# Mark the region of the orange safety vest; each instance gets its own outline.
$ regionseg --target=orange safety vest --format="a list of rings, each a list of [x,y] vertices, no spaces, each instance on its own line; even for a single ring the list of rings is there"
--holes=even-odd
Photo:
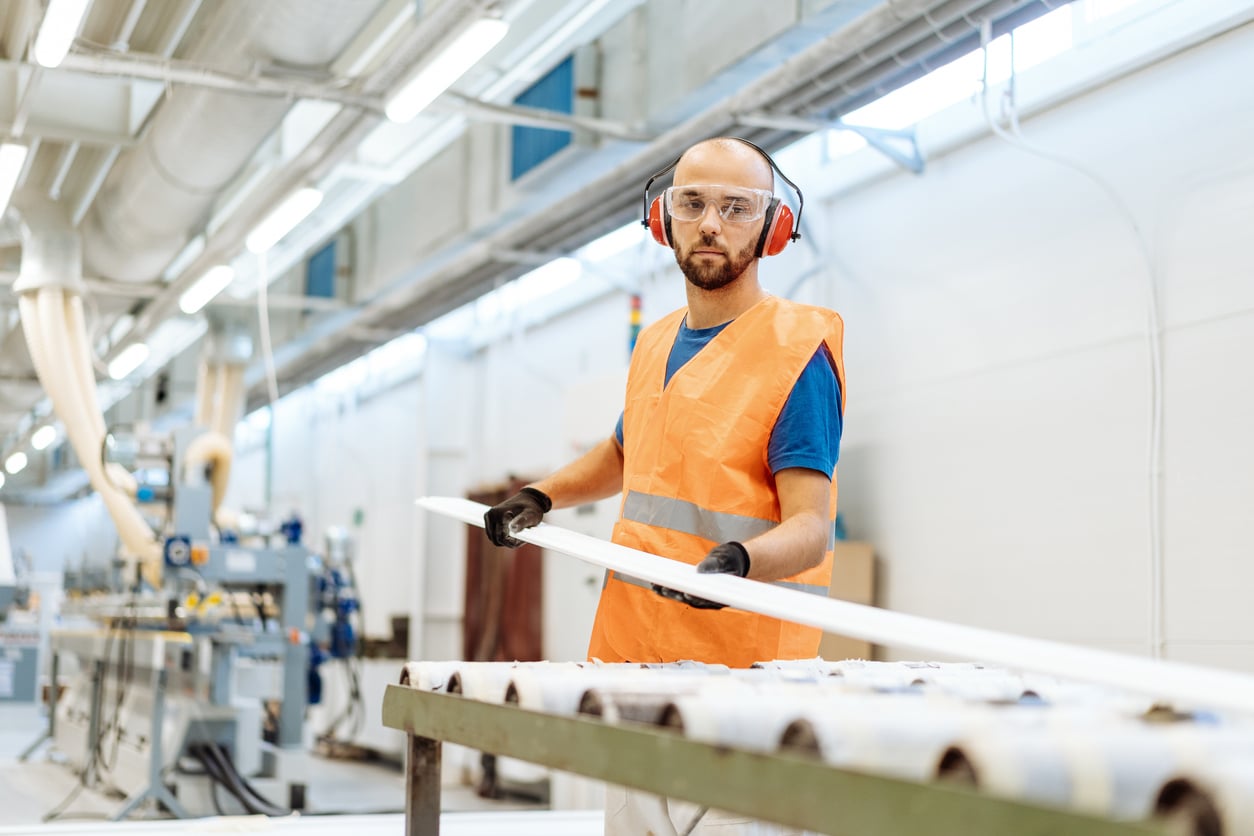
[[[844,402],[843,321],[834,311],[768,297],[731,322],[663,385],[667,360],[686,309],[674,312],[640,333],[630,365],[624,414],[624,481],[620,517],[613,531],[612,542],[695,565],[716,545],[731,540],[743,542],[776,526],[781,519],[778,497],[768,462],[768,444],[775,422],[802,371],[823,342],[831,355]],[[815,657],[822,632],[816,629],[736,609],[699,610],[656,594],[648,583],[614,572],[607,572],[593,628],[588,655],[603,661],[660,662],[691,660],[745,668],[758,661]],[[775,584],[826,596],[831,577],[833,536],[822,564]],[[830,512],[834,522],[837,503],[837,483],[833,473]]]

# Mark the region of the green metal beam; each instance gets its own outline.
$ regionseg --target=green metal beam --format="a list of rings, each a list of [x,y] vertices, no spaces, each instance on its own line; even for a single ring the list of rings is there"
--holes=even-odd
[[[645,791],[836,836],[935,834],[1006,836],[1161,834],[1167,832],[1148,823],[1117,822],[995,798],[960,787],[916,783],[833,768],[816,759],[785,755],[764,755],[691,741],[667,730],[641,725],[614,726],[586,718],[555,716],[392,684],[384,695],[383,724],[421,738],[448,741]]]

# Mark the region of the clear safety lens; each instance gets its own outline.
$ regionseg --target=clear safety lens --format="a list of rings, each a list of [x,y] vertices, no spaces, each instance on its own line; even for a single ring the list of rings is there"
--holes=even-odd
[[[709,207],[713,205],[723,221],[733,223],[748,223],[762,218],[773,196],[772,192],[767,190],[718,185],[698,185],[671,186],[664,193],[668,211],[673,218],[680,221],[695,221],[703,217]]]

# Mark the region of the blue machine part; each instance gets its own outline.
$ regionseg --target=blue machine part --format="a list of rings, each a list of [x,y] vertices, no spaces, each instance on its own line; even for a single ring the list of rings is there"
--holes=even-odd
[[[332,658],[343,659],[355,656],[357,645],[355,630],[351,621],[352,614],[359,611],[360,606],[350,581],[344,572],[336,568],[328,568],[319,576],[317,584],[320,608],[327,619],[332,621],[323,640],[327,643]]]
[[[185,535],[174,535],[167,538],[164,543],[163,550],[164,563],[168,566],[181,568],[189,565],[191,557],[191,539]]]
[[[284,534],[288,544],[295,545],[300,543],[303,531],[303,523],[299,517],[293,513],[290,517],[282,522],[279,527],[280,532]]]
[[[356,644],[355,632],[350,621],[337,619],[332,628],[330,646],[330,653],[333,658],[345,659],[350,658],[355,654]]]
[[[319,668],[328,658],[325,652],[315,643],[311,643],[309,665],[307,673],[307,698],[308,704],[320,704],[322,695],[322,679]]]
[[[317,596],[320,613],[320,642],[325,643],[331,654],[331,658],[348,659],[357,655],[357,637],[351,618],[361,607],[351,581],[341,569],[329,568],[317,578]]]

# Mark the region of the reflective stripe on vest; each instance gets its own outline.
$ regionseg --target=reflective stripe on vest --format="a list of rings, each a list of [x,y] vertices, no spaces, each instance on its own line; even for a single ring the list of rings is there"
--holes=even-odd
[[[622,508],[621,518],[646,525],[682,532],[716,543],[732,541],[743,543],[776,527],[777,523],[765,519],[709,510],[684,500],[647,494],[633,490],[629,491]],[[830,552],[836,543],[833,523],[825,549]],[[810,585],[786,584],[790,586],[806,587]]]
[[[780,580],[768,582],[773,585],[809,594],[828,596],[828,587],[823,585],[805,584]],[[653,591],[653,584],[633,576],[614,571],[613,578],[618,581]],[[602,589],[609,583],[611,572],[607,571],[604,575]]]

